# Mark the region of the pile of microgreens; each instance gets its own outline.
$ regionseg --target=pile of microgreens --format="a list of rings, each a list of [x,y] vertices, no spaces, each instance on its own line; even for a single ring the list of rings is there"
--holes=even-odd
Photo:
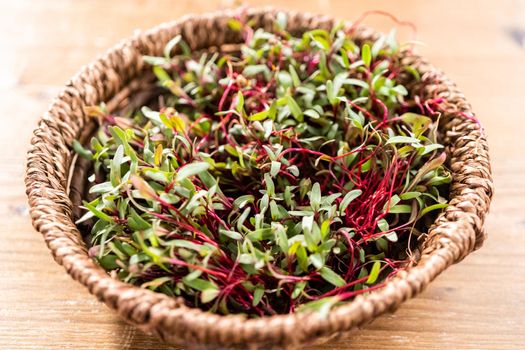
[[[74,147],[81,155],[93,161],[93,175],[89,178],[92,201],[83,203],[88,212],[78,222],[92,222],[90,255],[116,278],[172,296],[181,296],[188,305],[223,314],[240,313],[256,316],[293,312],[298,309],[327,311],[333,305],[381,287],[387,279],[410,262],[413,243],[427,229],[438,210],[445,207],[450,175],[444,166],[445,154],[437,139],[439,100],[426,100],[411,94],[397,80],[401,74],[419,79],[417,71],[401,64],[394,31],[374,42],[353,42],[352,33],[337,25],[330,31],[314,29],[297,38],[286,32],[286,16],[278,14],[274,33],[252,28],[240,19],[230,19],[230,28],[241,31],[245,40],[236,53],[192,53],[179,35],[166,46],[164,57],[146,57],[164,91],[157,102],[126,117],[107,113],[103,106],[89,108],[89,113],[99,118],[101,126],[88,149],[76,142]]]

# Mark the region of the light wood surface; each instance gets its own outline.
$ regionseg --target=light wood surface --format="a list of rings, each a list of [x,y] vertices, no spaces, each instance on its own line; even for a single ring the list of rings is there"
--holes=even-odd
[[[490,1],[409,1],[322,1],[296,0],[284,2],[259,0],[250,2],[255,5],[273,4],[285,8],[323,13],[346,19],[354,19],[367,9],[383,9],[417,25],[420,40],[427,44],[419,50],[459,84],[485,126],[489,139],[496,190],[491,212],[486,222],[489,238],[484,247],[444,273],[420,296],[404,304],[398,312],[380,318],[361,330],[354,331],[349,336],[314,349],[444,349],[523,349],[525,345],[525,150],[524,142],[525,50],[525,2],[508,0]],[[187,13],[196,13],[232,6],[232,1],[164,1],[130,0],[114,1],[96,0],[0,1],[0,322],[0,349],[169,349],[155,339],[128,326],[72,279],[52,259],[40,235],[33,230],[28,213],[23,182],[25,155],[32,129],[61,85],[82,66],[138,28],[144,29]],[[373,17],[365,23],[387,30],[394,24],[383,17]],[[409,38],[408,30],[401,28],[401,37]]]

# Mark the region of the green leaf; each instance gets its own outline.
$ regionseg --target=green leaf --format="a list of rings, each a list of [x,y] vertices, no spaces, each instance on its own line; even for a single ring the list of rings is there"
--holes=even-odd
[[[111,163],[110,175],[110,179],[111,183],[113,186],[117,186],[120,184],[121,180],[121,166],[124,154],[124,147],[121,145],[119,145],[115,153]]]
[[[407,143],[411,143],[410,144],[414,143],[418,143],[420,142],[419,139],[413,137],[403,136],[392,136],[394,137],[390,137],[386,143],[387,144]]]
[[[322,238],[324,239],[329,235],[330,231],[330,220],[325,220],[321,225],[320,231],[321,233]]]
[[[217,182],[215,178],[207,171],[203,171],[198,174],[198,176],[207,188],[212,188],[212,187],[217,185]]]
[[[235,240],[242,240],[243,236],[239,233],[234,231],[221,229],[220,228],[219,233],[228,237]]]
[[[276,161],[272,161],[271,164],[270,176],[275,177],[279,172],[281,167],[281,163]]]
[[[370,285],[376,282],[377,278],[378,278],[381,266],[381,262],[379,261],[375,261],[373,265],[370,273],[368,279],[367,278],[366,284]]]
[[[139,231],[145,230],[151,228],[151,224],[149,223],[145,220],[132,208],[130,208],[130,215],[128,218],[128,225],[132,230]]]
[[[304,247],[298,242],[299,244],[296,249],[295,253],[297,258],[298,264],[302,271],[307,272],[308,270],[309,263],[307,253],[305,247]]]
[[[139,176],[133,174],[130,178],[131,182],[133,185],[139,192],[142,197],[146,199],[153,199],[157,197],[157,195],[155,191],[144,179]]]
[[[144,178],[153,180],[155,181],[166,185],[171,182],[171,173],[162,171],[157,169],[149,168],[143,168],[142,171]]]
[[[314,267],[315,266],[317,269],[321,269],[324,265],[324,260],[321,255],[322,254],[316,253],[315,254],[311,254],[309,257],[310,261]]]
[[[391,88],[391,91],[393,91],[402,96],[407,96],[408,94],[408,90],[402,85],[397,85],[393,88]]]
[[[272,179],[268,173],[265,173],[264,175],[264,179],[266,187],[267,195],[269,196],[273,196],[275,193],[275,185]]]
[[[255,306],[257,306],[261,300],[264,295],[265,290],[264,289],[263,287],[257,287],[254,292],[253,297],[252,305]]]
[[[383,232],[387,231],[389,230],[389,226],[388,222],[384,219],[380,219],[379,221],[378,219],[377,225],[380,231]]]
[[[273,221],[278,221],[283,217],[281,214],[281,210],[280,212],[279,207],[277,204],[275,200],[271,200],[270,203],[270,207],[271,217]]]
[[[305,234],[305,235],[310,233],[313,229],[314,220],[314,216],[304,216],[302,220],[302,229]]]
[[[287,22],[287,14],[283,12],[278,12],[276,15],[276,20],[275,22],[278,27],[279,30],[284,31],[286,30]]]
[[[343,198],[340,204],[339,205],[339,212],[344,213],[346,209],[351,202],[362,194],[361,190],[356,189],[356,190],[349,191]]]
[[[394,54],[397,50],[398,52],[398,43],[396,39],[397,29],[395,28],[393,28],[389,33],[386,38],[386,41],[389,46]]]
[[[252,265],[256,263],[257,261],[257,259],[250,254],[243,253],[245,254],[239,254],[238,259],[239,263],[244,264]]]
[[[286,229],[286,227],[279,223],[273,222],[272,227],[275,232],[277,244],[279,245],[279,247],[284,254],[288,254],[289,246],[287,234]]]
[[[264,132],[264,138],[267,139],[269,138],[273,130],[273,120],[265,120],[262,124]]]
[[[241,114],[243,113],[244,103],[244,97],[242,93],[243,92],[239,90],[237,94],[236,111],[240,113]]]
[[[296,210],[292,211],[287,212],[292,216],[313,216],[314,213],[312,211],[302,210]]]
[[[293,65],[290,64],[288,68],[289,68],[289,72],[292,79],[293,84],[296,88],[300,86],[301,86],[301,81]]]
[[[337,74],[333,80],[333,84],[332,99],[328,95],[329,100],[332,105],[337,105],[340,101],[336,98],[339,96],[339,92],[343,86],[346,82],[348,76],[348,72],[343,72],[338,74]],[[328,85],[327,87],[327,94],[328,92]]]
[[[114,127],[109,127],[110,132],[117,142],[117,144],[124,146],[124,153],[131,158],[131,164],[130,171],[133,175],[135,173],[138,166],[138,157],[136,153],[129,143],[128,140],[128,136],[125,131],[120,128],[116,126]]]
[[[314,183],[310,192],[308,195],[310,200],[310,205],[314,211],[318,211],[321,201],[321,194],[320,185],[317,181],[316,183]]]
[[[107,270],[111,270],[119,268],[119,266],[117,263],[118,258],[117,256],[112,254],[108,254],[98,259],[99,264],[105,269]]]
[[[252,203],[254,202],[255,198],[253,195],[242,195],[235,199],[233,203],[234,207],[241,209],[245,207],[247,204]]]
[[[294,177],[298,177],[300,173],[298,167],[296,165],[292,165],[292,166],[287,167],[287,169],[291,175],[292,174]]]
[[[438,156],[427,161],[424,165],[420,167],[417,173],[413,178],[410,184],[406,190],[410,190],[419,183],[424,176],[428,173],[435,169],[439,168],[446,160],[446,153],[444,152]]]
[[[349,78],[344,80],[344,84],[355,85],[353,86],[358,86],[364,89],[369,89],[369,86],[367,82],[359,79]]]
[[[332,81],[330,80],[326,82],[326,92],[328,100],[332,105],[336,105],[338,102],[336,93],[334,90],[334,86]]]
[[[147,118],[153,121],[158,125],[163,125],[163,123],[161,119],[160,118],[160,113],[156,111],[151,110],[149,107],[145,106],[141,108],[141,110],[142,114]]]
[[[390,231],[392,232],[389,232],[383,236],[385,238],[391,242],[396,242],[398,241],[398,237],[396,232],[394,231]]]
[[[307,282],[301,281],[302,282],[297,282],[294,287],[294,289],[292,295],[292,299],[295,299],[299,297],[303,291],[307,284]]]
[[[322,278],[331,284],[337,287],[341,287],[345,285],[346,284],[345,280],[327,266],[325,266],[321,268],[319,272]]]
[[[155,290],[164,284],[173,280],[173,278],[171,277],[161,277],[157,278],[148,282],[141,284],[141,288],[148,288],[152,290]]]
[[[388,250],[388,241],[383,237],[382,237],[375,240],[376,246],[379,250],[384,252]]]
[[[170,241],[170,245],[181,248],[184,248],[197,251],[199,252],[209,249],[204,246],[199,244],[194,243],[190,241],[179,239],[174,240]]]
[[[413,191],[415,192],[407,192],[400,195],[400,198],[403,200],[408,200],[420,197],[421,196],[421,192]]]
[[[93,159],[93,153],[87,149],[83,147],[81,143],[79,141],[75,140],[73,140],[72,145],[75,152],[81,156],[86,159],[91,160]]]
[[[416,136],[420,135],[428,129],[432,121],[429,117],[415,113],[407,112],[400,116],[403,121],[411,126],[413,132]]]
[[[193,270],[193,271],[188,273],[185,277],[188,279],[186,280],[193,280],[201,276],[203,272],[204,271],[198,270]],[[183,254],[180,255],[186,256],[186,252],[182,251],[178,251]]]
[[[230,29],[231,29],[238,32],[242,30],[242,23],[239,21],[233,18],[230,18],[227,23]]]
[[[262,228],[249,232],[246,236],[246,238],[254,242],[260,241],[262,240],[269,239],[273,238],[273,233],[271,229],[269,228]]]
[[[367,67],[370,67],[372,55],[371,57],[371,49],[369,45],[368,44],[364,44],[362,48],[361,56],[364,63]]]
[[[195,279],[191,279],[191,280],[185,277],[182,280],[184,284],[194,289],[199,291],[203,291],[209,289],[218,289],[217,285],[215,283],[199,278]]]
[[[122,242],[122,249],[127,255],[131,257],[132,256],[136,254],[137,254],[137,252],[135,248],[129,244],[124,242],[123,244]]]
[[[208,169],[209,169],[210,165],[209,163],[205,162],[196,162],[185,165],[178,170],[176,177],[176,181],[179,182],[191,176],[195,175],[199,175]]]
[[[427,181],[426,184],[428,186],[438,186],[443,184],[447,184],[451,182],[451,176],[448,174],[444,176],[434,176]]]
[[[434,151],[438,149],[440,149],[444,148],[444,146],[440,144],[433,144],[429,145],[426,145],[422,147],[419,153],[421,155],[425,155]]]
[[[414,77],[416,81],[420,81],[421,79],[419,72],[413,67],[411,66],[404,66],[403,69],[404,70],[408,72]]]
[[[427,207],[422,210],[419,214],[419,217],[421,217],[432,211],[441,209],[445,208],[450,204],[446,203],[439,203]]]
[[[372,159],[369,159],[361,165],[361,171],[364,173],[369,171],[372,165]]]
[[[263,111],[256,113],[248,117],[248,120],[253,121],[261,121],[267,119],[267,118],[269,114],[269,110],[263,110]]]
[[[113,218],[98,209],[93,205],[88,202],[84,201],[83,204],[83,206],[89,210],[91,212],[97,217],[102,220],[112,223],[114,222]]]
[[[373,43],[371,50],[372,57],[377,57],[384,45],[386,38],[384,35],[381,35],[380,38]]]
[[[248,77],[252,77],[257,75],[258,74],[262,73],[269,74],[270,72],[268,66],[262,64],[260,65],[249,65],[245,67],[242,73],[244,75]]]
[[[348,57],[348,52],[343,48],[341,48],[340,51],[339,51],[342,62],[342,64],[345,69],[349,69],[350,65],[350,63]]]
[[[176,45],[181,41],[181,35],[179,34],[170,40],[166,45],[163,51],[164,56],[166,59],[170,59],[171,56],[171,52]]]
[[[299,122],[300,122],[304,121],[304,116],[302,111],[300,107],[293,97],[291,95],[287,95],[286,98],[286,103],[295,119]]]
[[[244,225],[245,222],[249,215],[251,211],[251,207],[247,207],[239,217],[237,221],[236,226],[238,231],[241,232],[246,228]]]
[[[396,194],[395,193],[385,205],[384,208],[385,212],[386,210],[389,206],[392,207],[396,205],[401,201],[400,197]]]
[[[395,214],[409,213],[412,211],[412,207],[410,205],[398,204],[400,205],[396,205],[392,206],[388,212],[388,213]]]
[[[353,125],[357,127],[358,129],[363,130],[363,126],[365,122],[365,119],[361,112],[357,113],[355,112],[349,104],[347,104],[347,106],[346,110],[348,113]]]
[[[218,288],[214,287],[213,288],[209,288],[205,289],[201,292],[201,297],[200,295],[201,302],[205,304],[206,303],[210,302],[216,298],[220,293],[220,291]]]
[[[277,103],[275,99],[271,104],[269,109],[268,112],[268,117],[269,119],[274,120],[276,119],[277,111]]]
[[[311,118],[312,119],[319,119],[320,117],[320,116],[319,112],[313,109],[308,109],[304,111],[304,115],[305,115]]]
[[[164,84],[168,82],[172,82],[172,79],[170,75],[160,66],[154,66],[153,68],[153,72],[159,81],[160,82]]]
[[[277,74],[277,78],[278,82],[281,87],[286,89],[291,87],[293,83],[291,75],[286,71],[279,71]]]
[[[164,113],[160,113],[159,116],[160,121],[163,123],[165,127],[169,129],[173,129],[174,127],[174,126],[170,119]]]
[[[168,63],[168,61],[163,57],[158,57],[145,55],[141,57],[143,58],[143,60],[147,63],[154,66],[159,65],[163,65]]]

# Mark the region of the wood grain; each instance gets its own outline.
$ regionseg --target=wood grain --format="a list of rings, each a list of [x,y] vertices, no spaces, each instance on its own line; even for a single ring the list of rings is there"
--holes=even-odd
[[[355,1],[291,0],[279,7],[329,14],[340,18],[355,19],[365,10],[381,8],[418,25],[419,39],[427,44],[419,50],[457,82],[471,102],[485,126],[491,148],[496,194],[486,226],[490,235],[484,247],[444,273],[420,296],[407,302],[397,313],[381,317],[363,329],[315,349],[443,349],[521,349],[525,343],[525,149],[523,142],[523,105],[525,73],[525,54],[522,39],[514,34],[525,31],[525,2],[512,0],[488,1]],[[231,6],[233,1],[180,1],[118,0],[70,1],[64,0],[32,1],[0,2],[0,194],[0,349],[169,349],[165,345],[125,324],[64,272],[63,268],[54,263],[42,239],[31,227],[23,184],[25,155],[31,133],[39,117],[65,80],[90,61],[137,28],[146,28],[191,12],[202,12]],[[366,23],[386,30],[394,24],[381,17],[373,17]],[[276,1],[250,1],[256,5],[280,4]],[[401,28],[402,37],[409,38],[409,30]]]

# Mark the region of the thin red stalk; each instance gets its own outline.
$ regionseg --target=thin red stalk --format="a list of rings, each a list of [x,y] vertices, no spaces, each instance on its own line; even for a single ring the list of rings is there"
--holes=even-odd
[[[350,33],[353,33],[366,18],[372,15],[381,15],[389,18],[399,25],[403,26],[407,26],[412,29],[412,34],[414,38],[417,36],[417,27],[412,22],[400,20],[392,14],[386,11],[378,10],[372,10],[364,12],[356,21],[355,20],[352,24],[348,29],[347,32],[348,35],[353,35]]]
[[[369,287],[365,289],[360,289],[360,290],[343,293],[337,295],[338,298],[342,301],[346,300],[352,297],[365,293],[379,289],[384,287],[386,283],[380,283]]]

